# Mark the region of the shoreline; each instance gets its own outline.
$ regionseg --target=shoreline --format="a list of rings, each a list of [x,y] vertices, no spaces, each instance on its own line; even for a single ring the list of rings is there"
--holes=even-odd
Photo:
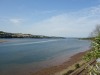
[[[31,75],[58,75],[58,73],[62,72],[67,69],[69,69],[67,68],[78,62],[83,59],[81,58],[90,50],[86,50],[88,51],[80,52],[72,56],[67,60],[67,58],[65,62],[61,64],[56,66],[52,66],[47,68],[45,68],[39,71],[31,73]]]
[[[3,40],[0,40],[0,43],[8,42],[7,41]]]

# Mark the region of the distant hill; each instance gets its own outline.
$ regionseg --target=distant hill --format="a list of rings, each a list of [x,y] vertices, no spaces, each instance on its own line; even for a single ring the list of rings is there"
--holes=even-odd
[[[95,37],[90,37],[86,38],[79,38],[77,39],[84,40],[94,40]]]
[[[64,37],[49,36],[39,35],[26,34],[18,33],[12,33],[1,31],[0,32],[0,38],[56,38],[54,39],[58,38],[61,39],[59,38],[64,39]]]

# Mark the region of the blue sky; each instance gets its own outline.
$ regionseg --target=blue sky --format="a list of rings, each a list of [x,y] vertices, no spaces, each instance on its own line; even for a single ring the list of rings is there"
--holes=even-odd
[[[94,29],[97,24],[100,24],[100,0],[0,0],[0,30],[3,31],[9,32],[24,33],[28,33],[38,35],[58,36],[71,37],[85,37],[89,36],[90,32]]]

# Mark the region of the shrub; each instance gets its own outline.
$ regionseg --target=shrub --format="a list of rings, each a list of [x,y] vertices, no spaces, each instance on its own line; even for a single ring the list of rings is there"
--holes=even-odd
[[[79,64],[75,64],[75,69],[80,68],[80,65]]]
[[[71,70],[67,71],[68,72],[62,75],[67,75],[71,74],[74,70]]]

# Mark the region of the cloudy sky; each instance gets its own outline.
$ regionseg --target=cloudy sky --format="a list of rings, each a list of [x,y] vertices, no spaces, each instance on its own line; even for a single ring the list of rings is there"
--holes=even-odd
[[[28,33],[38,35],[58,36],[71,37],[85,37],[89,36],[90,32],[94,29],[96,25],[100,24],[100,0],[0,0],[0,31],[12,32],[21,33]]]

